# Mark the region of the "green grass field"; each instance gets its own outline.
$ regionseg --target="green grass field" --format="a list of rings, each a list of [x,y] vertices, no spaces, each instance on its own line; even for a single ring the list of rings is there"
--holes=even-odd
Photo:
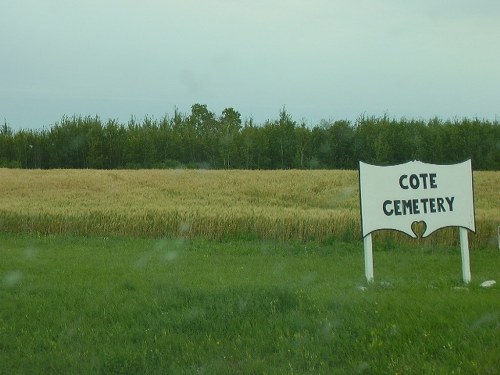
[[[500,291],[497,285],[487,289],[478,285],[485,280],[500,280],[500,251],[491,248],[471,252],[472,283],[465,287],[461,282],[461,260],[458,248],[397,245],[388,241],[375,245],[375,283],[367,286],[364,279],[363,248],[361,242],[300,242],[188,239],[154,239],[115,237],[43,236],[2,233],[0,239],[0,374],[333,374],[337,373],[396,374],[430,373],[445,374],[497,374],[500,363]]]

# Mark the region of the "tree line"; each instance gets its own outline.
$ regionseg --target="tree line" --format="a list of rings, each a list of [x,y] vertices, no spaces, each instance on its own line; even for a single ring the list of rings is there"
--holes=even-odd
[[[225,108],[219,116],[201,104],[194,104],[189,114],[183,114],[176,110],[172,116],[167,115],[160,120],[147,117],[140,121],[132,117],[125,125],[113,119],[103,121],[97,116],[66,116],[49,128],[13,131],[6,121],[0,128],[0,167],[21,168],[83,168],[106,169],[131,168],[284,169],[358,169],[358,160],[382,166],[416,160],[439,164],[457,163],[471,158],[475,170],[500,170],[500,122],[467,118],[443,121],[437,118],[426,120],[391,119],[387,116],[379,117],[361,116],[354,122],[344,120],[330,121],[323,120],[314,127],[295,121],[283,107],[276,119],[258,125],[251,119],[242,121],[240,113],[232,108]]]

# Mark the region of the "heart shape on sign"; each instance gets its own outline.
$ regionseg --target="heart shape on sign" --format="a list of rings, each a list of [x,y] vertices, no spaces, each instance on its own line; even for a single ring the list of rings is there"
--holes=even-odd
[[[412,223],[411,228],[413,232],[417,237],[418,238],[422,238],[422,237],[425,232],[427,228],[425,221],[416,221]]]

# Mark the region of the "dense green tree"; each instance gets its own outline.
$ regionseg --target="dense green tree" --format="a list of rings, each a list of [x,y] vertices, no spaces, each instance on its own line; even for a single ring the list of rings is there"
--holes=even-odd
[[[471,158],[475,170],[500,170],[500,123],[476,119],[457,119],[443,121],[437,118],[427,120],[390,119],[387,115],[380,117],[361,116],[352,124],[347,121],[321,121],[319,125],[310,126],[294,121],[284,107],[277,118],[258,125],[250,118],[243,122],[240,113],[233,108],[225,108],[218,117],[203,104],[193,104],[190,114],[182,114],[176,108],[173,117],[166,116],[159,120],[147,117],[140,121],[133,117],[124,125],[112,119],[104,123],[99,117],[66,116],[52,126],[41,130],[25,130],[13,131],[6,121],[0,127],[0,167],[36,168],[155,168],[186,167],[264,169],[313,168],[356,169],[359,161],[382,165],[396,164],[414,160],[442,164],[456,163]]]
[[[200,163],[207,163],[208,166],[217,166],[218,144],[218,136],[220,132],[219,125],[215,118],[215,114],[213,112],[209,111],[206,105],[194,104],[191,109],[191,114],[188,119],[189,126],[194,130],[195,139],[193,144],[194,148],[193,152],[195,156],[193,161]]]
[[[125,158],[125,147],[126,131],[124,127],[117,122],[119,121],[111,119],[107,121],[106,125],[103,129],[103,137],[105,157],[105,167],[108,169],[112,169],[121,167]]]
[[[299,126],[295,127],[296,154],[294,163],[294,167],[302,169],[306,168],[310,166],[309,162],[312,154],[312,148],[311,150],[312,140],[311,133],[304,123]]]
[[[228,169],[233,167],[233,165],[238,165],[235,159],[238,155],[239,137],[241,126],[241,114],[232,108],[227,108],[223,110],[222,115],[219,121],[220,123],[220,131],[218,135],[219,143],[219,147],[218,147],[223,167]]]
[[[295,131],[296,123],[292,120],[291,116],[287,113],[284,107],[280,112],[278,120],[272,121],[268,121],[264,126],[264,131],[267,137],[269,144],[267,150],[267,156],[271,164],[269,168],[278,169],[286,169],[293,168],[296,154],[296,144]]]
[[[348,122],[340,120],[336,121],[325,129],[327,134],[330,163],[327,165],[336,169],[342,169],[355,168],[358,166],[353,162],[353,157],[352,152],[354,133]]]
[[[15,153],[13,133],[12,129],[5,120],[0,129],[0,167],[17,167],[17,168],[21,167],[20,163],[16,160]]]

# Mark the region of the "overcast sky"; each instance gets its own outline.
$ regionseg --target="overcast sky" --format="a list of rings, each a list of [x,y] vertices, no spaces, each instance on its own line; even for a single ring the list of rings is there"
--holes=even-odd
[[[277,118],[283,105],[294,119],[313,125],[324,119],[354,119],[363,114],[368,115],[428,119],[435,116],[445,119],[459,117],[476,117],[494,120],[500,118],[500,0],[359,0],[178,0],[0,0],[0,120],[15,128],[39,128],[52,125],[64,115],[97,115],[104,119],[113,118],[125,123],[133,116],[140,120],[146,115],[158,118],[173,114],[175,108],[188,114],[193,103],[205,104],[218,115],[228,106],[238,110],[244,119],[252,118],[258,123]]]

